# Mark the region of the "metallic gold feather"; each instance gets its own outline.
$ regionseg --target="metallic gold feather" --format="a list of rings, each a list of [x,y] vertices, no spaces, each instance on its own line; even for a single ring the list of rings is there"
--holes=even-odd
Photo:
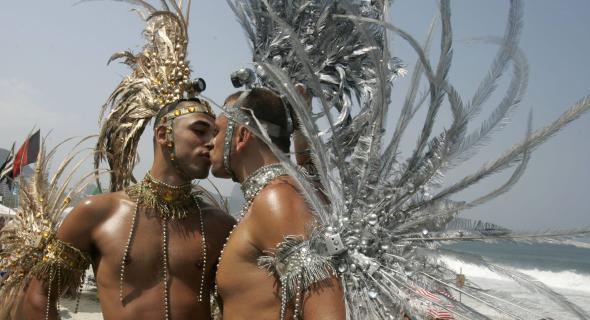
[[[97,169],[101,161],[106,160],[112,170],[110,188],[111,192],[121,190],[135,180],[132,174],[133,168],[138,161],[137,148],[140,137],[149,121],[156,116],[159,110],[168,104],[188,95],[194,94],[194,87],[190,78],[191,70],[187,59],[188,29],[188,9],[182,10],[180,2],[174,0],[161,1],[163,9],[159,10],[145,1],[125,1],[141,6],[146,25],[143,32],[145,42],[141,51],[137,53],[125,51],[115,53],[108,61],[120,60],[132,70],[131,74],[123,79],[111,94],[101,111],[99,136],[96,149],[105,151],[97,153],[94,160]]]
[[[19,183],[20,188],[19,203],[15,216],[0,232],[0,241],[3,249],[0,253],[0,270],[8,271],[0,281],[0,318],[5,319],[13,318],[22,300],[24,289],[32,277],[44,274],[45,269],[39,269],[49,243],[53,240],[59,226],[65,208],[72,205],[72,199],[82,191],[95,175],[95,171],[83,176],[72,183],[74,174],[86,158],[77,159],[82,152],[93,156],[93,152],[79,148],[80,143],[95,137],[91,136],[82,139],[66,157],[52,174],[49,173],[49,166],[58,147],[62,146],[67,140],[50,150],[46,150],[45,138],[41,144],[33,175],[29,178],[20,178]],[[77,284],[72,287],[61,287],[62,291],[71,294],[77,290]],[[81,279],[74,279],[69,283],[75,283]]]

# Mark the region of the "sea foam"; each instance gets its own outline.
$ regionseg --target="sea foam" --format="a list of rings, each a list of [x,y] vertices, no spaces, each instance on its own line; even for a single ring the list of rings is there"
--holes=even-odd
[[[551,288],[573,290],[583,292],[590,294],[590,274],[581,273],[572,270],[554,271],[542,270],[537,268],[529,269],[516,268],[515,270],[530,276],[542,282]],[[461,272],[468,277],[495,280],[510,281],[509,278],[497,274],[484,267],[462,262],[456,259],[446,256],[444,256],[439,259],[455,272]],[[509,267],[511,266],[501,265],[503,267]]]

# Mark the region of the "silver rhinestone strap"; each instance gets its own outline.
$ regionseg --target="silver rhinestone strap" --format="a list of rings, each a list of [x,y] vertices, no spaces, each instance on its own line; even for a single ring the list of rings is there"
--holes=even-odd
[[[268,165],[260,168],[255,171],[242,183],[241,188],[245,198],[246,202],[250,202],[266,184],[280,176],[288,175],[287,169],[279,163],[275,164]]]
[[[231,161],[230,163],[231,155],[232,139],[236,123],[234,118],[228,113],[229,109],[224,112],[228,115],[227,118],[228,121],[227,128],[224,139],[223,162],[225,170],[234,182],[238,182],[237,178],[235,174],[231,168]],[[241,105],[242,101],[246,98],[250,91],[244,91],[238,98],[236,102],[234,107]]]
[[[225,170],[235,183],[237,182],[237,178],[235,174],[231,168],[230,160],[232,143],[232,139],[234,131],[235,126],[235,122],[228,118],[227,130],[225,134],[224,143],[223,162]]]

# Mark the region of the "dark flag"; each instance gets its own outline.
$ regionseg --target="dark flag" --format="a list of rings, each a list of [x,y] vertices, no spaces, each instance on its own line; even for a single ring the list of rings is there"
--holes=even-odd
[[[35,162],[37,158],[40,148],[40,130],[37,130],[34,134],[28,137],[20,148],[14,156],[12,156],[13,152],[11,153],[2,166],[2,171],[0,171],[0,181],[5,178],[9,178],[11,180],[15,179],[21,172],[22,167]]]
[[[35,162],[37,158],[40,148],[40,130],[38,130],[25,141],[16,154],[14,158],[13,170],[11,178],[13,179],[17,177],[21,172],[22,167]]]
[[[11,168],[14,156],[14,151],[15,143],[13,143],[9,153],[4,161],[0,167],[0,182],[5,178],[5,174],[4,172],[6,168]]]

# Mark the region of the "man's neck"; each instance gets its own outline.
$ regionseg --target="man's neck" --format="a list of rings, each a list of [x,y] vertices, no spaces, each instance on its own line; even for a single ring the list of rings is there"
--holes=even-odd
[[[241,161],[240,169],[235,172],[238,180],[241,185],[246,178],[247,178],[255,171],[261,167],[279,162],[276,156],[271,153],[262,152],[250,157],[245,161]]]
[[[174,168],[170,166],[165,168],[160,166],[154,165],[150,170],[150,174],[155,178],[167,184],[172,185],[181,185],[191,182],[186,178],[181,176],[179,172]]]

